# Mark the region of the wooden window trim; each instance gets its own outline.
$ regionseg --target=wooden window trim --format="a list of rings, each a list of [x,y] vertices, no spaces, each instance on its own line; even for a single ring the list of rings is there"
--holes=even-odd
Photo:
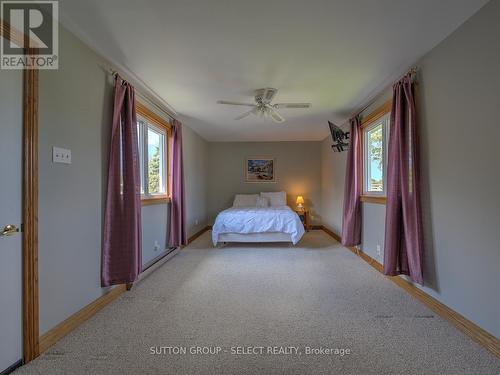
[[[363,129],[382,117],[388,113],[390,113],[392,109],[392,99],[390,99],[383,104],[365,117],[362,120],[360,127]]]
[[[147,120],[152,123],[160,127],[165,128],[169,133],[171,129],[171,124],[167,121],[152,111],[144,105],[139,102],[136,102],[136,114],[139,115]]]
[[[160,195],[158,196],[151,196],[145,197],[141,196],[141,205],[143,206],[168,203],[172,200],[166,195]]]
[[[360,181],[362,181],[361,188],[361,196],[360,198],[361,202],[369,203],[382,204],[386,205],[387,199],[386,195],[375,194],[371,194],[364,191],[365,183],[365,178],[364,174],[365,166],[365,158],[364,135],[364,129],[369,126],[382,117],[391,112],[392,108],[392,100],[391,98],[379,107],[362,119],[362,121],[360,125],[360,129],[362,133],[360,138],[361,140],[361,158],[362,164],[360,172]]]
[[[382,204],[385,205],[387,201],[387,197],[386,196],[382,196],[368,195],[365,194],[360,197],[361,202],[378,204]]]
[[[136,101],[136,115],[140,116],[150,123],[163,129],[165,129],[166,133],[167,153],[165,163],[165,173],[167,180],[166,182],[167,194],[158,196],[141,196],[142,205],[147,205],[165,203],[170,202],[171,198],[171,178],[169,165],[172,156],[171,137],[172,125],[166,120],[152,111],[140,102]]]

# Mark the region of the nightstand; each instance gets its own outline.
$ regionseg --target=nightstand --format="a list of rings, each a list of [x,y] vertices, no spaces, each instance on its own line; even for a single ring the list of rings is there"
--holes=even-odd
[[[303,225],[305,230],[308,231],[309,229],[309,211],[304,209],[302,210],[298,210],[296,209],[295,211],[299,217]]]

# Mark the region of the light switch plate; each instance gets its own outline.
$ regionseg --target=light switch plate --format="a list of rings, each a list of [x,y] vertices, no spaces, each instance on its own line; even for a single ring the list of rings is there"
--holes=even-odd
[[[71,150],[58,147],[53,147],[52,159],[53,163],[60,163],[71,164]]]

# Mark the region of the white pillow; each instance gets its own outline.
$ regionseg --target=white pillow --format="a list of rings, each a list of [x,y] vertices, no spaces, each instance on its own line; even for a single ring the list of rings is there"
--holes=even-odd
[[[286,206],[286,192],[282,191],[280,192],[261,192],[260,195],[262,197],[268,198],[270,203],[271,208],[272,207],[281,206]]]
[[[237,194],[233,202],[233,207],[256,207],[257,205],[257,200],[260,196],[257,194]]]
[[[269,198],[265,197],[261,197],[259,196],[257,200],[256,206],[259,207],[264,208],[269,207]]]

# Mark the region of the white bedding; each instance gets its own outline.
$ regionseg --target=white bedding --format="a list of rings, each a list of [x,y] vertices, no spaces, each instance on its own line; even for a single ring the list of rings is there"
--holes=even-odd
[[[304,228],[297,214],[289,206],[281,206],[279,207],[268,207],[264,208],[256,207],[233,207],[220,212],[212,229],[212,238],[214,245],[217,245],[219,238],[219,234],[232,233],[244,234],[257,233],[274,233],[279,232],[289,234],[293,243],[296,244],[300,240],[304,233]]]

